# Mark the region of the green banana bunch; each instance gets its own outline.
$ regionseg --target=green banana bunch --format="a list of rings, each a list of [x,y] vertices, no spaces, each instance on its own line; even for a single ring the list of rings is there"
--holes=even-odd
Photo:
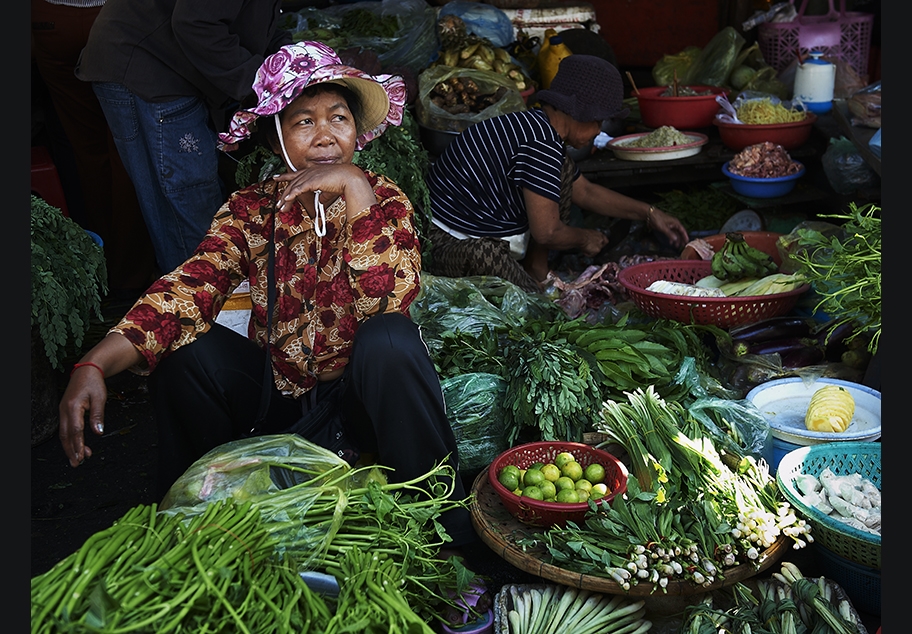
[[[778,268],[770,255],[747,244],[740,232],[729,232],[721,249],[713,255],[711,262],[713,275],[721,280],[730,281],[735,281],[746,278],[760,278],[766,275],[777,272]]]

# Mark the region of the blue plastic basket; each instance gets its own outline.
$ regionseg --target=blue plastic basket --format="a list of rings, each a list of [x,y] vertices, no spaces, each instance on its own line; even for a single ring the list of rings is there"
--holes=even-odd
[[[815,543],[852,562],[879,571],[881,567],[881,536],[854,528],[829,516],[816,508],[807,506],[801,499],[801,495],[795,483],[795,476],[802,473],[817,476],[827,467],[837,475],[849,475],[857,473],[881,490],[881,444],[877,442],[846,442],[826,443],[802,447],[786,454],[779,463],[776,473],[776,481],[785,498],[810,522]]]
[[[881,615],[881,574],[878,570],[852,562],[815,543],[814,548],[817,563],[823,576],[839,584],[850,598],[854,607],[864,612],[877,615]]]

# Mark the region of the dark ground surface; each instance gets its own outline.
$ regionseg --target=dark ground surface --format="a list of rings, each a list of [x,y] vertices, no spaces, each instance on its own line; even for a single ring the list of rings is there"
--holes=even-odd
[[[57,562],[78,549],[91,534],[108,527],[135,505],[154,503],[155,453],[157,439],[145,378],[125,372],[108,379],[109,400],[106,411],[104,436],[88,440],[94,455],[77,469],[70,468],[56,435],[31,448],[31,576],[43,573]],[[487,578],[489,589],[494,592],[509,583],[551,583],[511,565],[480,541],[464,550],[468,567]],[[784,557],[795,562],[806,576],[819,576],[819,565],[812,547],[790,552]],[[121,316],[129,304],[109,299],[104,306],[106,323]],[[870,634],[874,634],[880,625],[880,616],[858,611]],[[89,337],[100,337],[106,324],[96,324]],[[463,478],[470,489],[476,473],[466,473]],[[65,377],[61,377],[60,385],[65,387]],[[779,569],[775,564],[767,573]]]

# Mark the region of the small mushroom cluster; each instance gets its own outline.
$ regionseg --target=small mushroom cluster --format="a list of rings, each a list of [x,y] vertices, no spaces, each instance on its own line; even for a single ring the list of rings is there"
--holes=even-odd
[[[435,104],[451,114],[478,113],[501,100],[508,90],[504,86],[498,87],[496,91],[484,93],[472,78],[455,76],[437,83],[431,91],[430,100]]]
[[[728,166],[729,171],[742,176],[756,178],[777,178],[800,172],[800,164],[792,160],[785,149],[780,145],[766,141],[746,147],[732,158]]]

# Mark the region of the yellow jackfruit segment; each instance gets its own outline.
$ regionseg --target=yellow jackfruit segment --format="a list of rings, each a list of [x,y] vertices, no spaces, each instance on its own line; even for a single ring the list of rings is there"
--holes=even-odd
[[[805,420],[806,427],[809,431],[842,433],[847,429],[854,415],[855,405],[854,399],[849,391],[841,386],[833,385],[828,385],[817,390],[812,396],[807,409]]]

